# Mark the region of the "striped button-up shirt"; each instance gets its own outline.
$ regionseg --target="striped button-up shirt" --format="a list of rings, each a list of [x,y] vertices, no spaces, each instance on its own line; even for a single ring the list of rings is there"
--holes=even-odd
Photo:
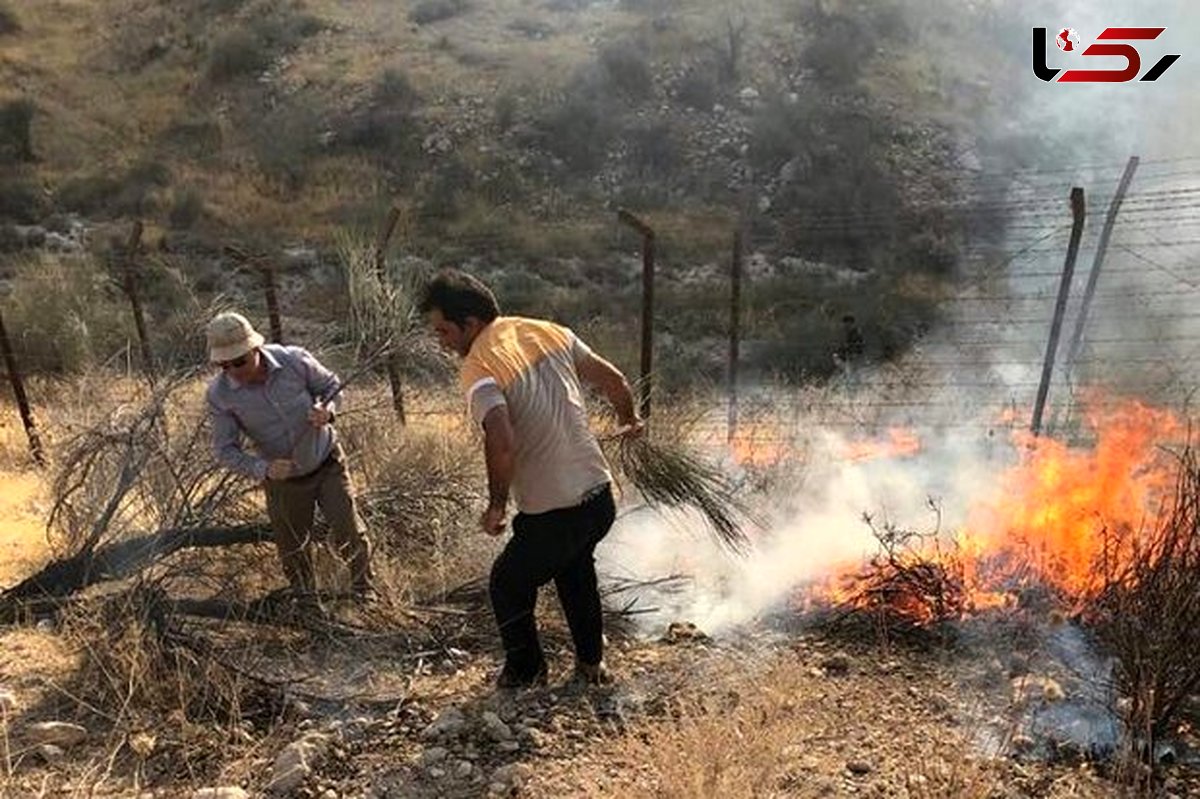
[[[268,371],[265,382],[256,384],[239,382],[224,373],[211,380],[206,395],[211,421],[214,452],[218,461],[233,471],[260,480],[265,479],[269,460],[290,459],[295,462],[294,474],[302,475],[313,471],[322,464],[336,444],[336,434],[329,424],[314,430],[307,417],[314,403],[330,396],[340,385],[338,377],[307,351],[299,347],[269,344],[259,348]],[[255,453],[247,452],[242,445],[245,437],[254,444]],[[336,410],[336,401],[326,407]]]

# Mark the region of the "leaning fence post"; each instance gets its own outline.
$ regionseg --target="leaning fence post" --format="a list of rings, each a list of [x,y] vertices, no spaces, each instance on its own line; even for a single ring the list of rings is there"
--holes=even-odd
[[[137,288],[137,282],[135,273],[137,256],[143,233],[143,223],[138,219],[133,225],[123,256],[124,260],[123,269],[124,290],[131,304],[143,362],[143,367],[152,385],[155,380],[155,363],[147,332],[143,310]]]
[[[643,418],[649,418],[651,405],[651,383],[653,340],[654,274],[655,258],[655,232],[649,225],[624,208],[617,211],[619,221],[635,229],[642,237],[642,257],[643,261],[642,286],[640,381],[641,388],[640,411]]]
[[[1054,365],[1055,357],[1083,229],[1086,213],[1084,190],[1080,187],[1075,187],[1071,190],[1070,199],[1073,216],[1073,225],[1057,298],[1040,381],[1031,424],[1031,430],[1035,437],[1040,435],[1043,415]]]
[[[388,278],[386,271],[386,251],[401,215],[401,208],[397,205],[392,205],[379,231],[373,252],[376,275],[381,285],[386,285]],[[387,354],[385,366],[393,400],[393,408],[399,422],[402,426],[406,424],[406,418],[398,360],[393,351]],[[398,331],[392,331],[393,336]]]
[[[0,351],[6,368],[29,444],[31,454],[37,464],[44,467],[46,463],[45,454],[34,420],[18,365],[0,314]]]

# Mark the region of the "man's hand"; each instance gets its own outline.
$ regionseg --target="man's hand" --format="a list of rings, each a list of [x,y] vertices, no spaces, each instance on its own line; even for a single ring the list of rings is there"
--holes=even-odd
[[[506,524],[506,508],[502,506],[498,507],[493,505],[489,505],[485,512],[481,515],[480,524],[485,533],[492,536],[499,536],[504,532]]]
[[[315,428],[320,428],[330,423],[334,416],[333,412],[319,404],[314,404],[308,414],[308,422]]]
[[[295,463],[289,459],[277,459],[269,462],[267,470],[267,480],[284,480],[291,476],[295,468]]]
[[[633,439],[640,438],[645,432],[645,421],[639,417],[635,416],[631,421],[623,425],[617,434],[621,437]]]

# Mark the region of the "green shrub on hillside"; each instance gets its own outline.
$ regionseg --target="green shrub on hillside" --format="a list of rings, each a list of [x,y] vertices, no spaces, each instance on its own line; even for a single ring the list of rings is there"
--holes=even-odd
[[[315,16],[297,12],[293,9],[273,4],[267,6],[244,27],[225,33],[212,44],[206,75],[213,83],[222,83],[262,72],[267,69],[276,58],[295,49],[306,39],[321,31],[325,24]]]
[[[285,191],[296,191],[304,184],[313,160],[320,151],[321,120],[317,110],[305,104],[304,95],[294,95],[287,104],[279,106],[252,123],[251,136],[256,163],[263,174],[278,182]]]
[[[127,304],[123,304],[118,289],[101,267],[91,258],[69,258],[43,254],[19,264],[4,309],[5,324],[18,362],[27,373],[72,373],[102,363],[128,345],[134,336]]]
[[[633,102],[640,102],[649,98],[653,89],[653,73],[643,45],[633,41],[623,41],[608,46],[600,53],[599,60],[614,90]]]
[[[223,144],[223,136],[219,124],[211,119],[200,118],[182,120],[170,126],[163,134],[163,140],[185,156],[201,160],[213,157],[220,152]]]
[[[137,163],[122,175],[115,177],[107,170],[67,181],[58,192],[58,205],[62,210],[78,212],[85,215],[103,217],[140,216],[151,212],[157,207],[153,193],[170,185],[171,173],[168,167],[160,162],[145,161]]]
[[[260,73],[268,67],[272,59],[263,42],[250,31],[240,29],[225,33],[214,42],[210,52],[207,73],[209,79],[216,83],[222,83],[244,76]]]
[[[5,3],[0,3],[0,36],[14,34],[21,31],[21,26],[14,12]]]
[[[168,221],[172,229],[190,229],[198,222],[203,214],[204,208],[203,197],[195,187],[188,187],[174,196],[172,205],[168,213]]]
[[[41,187],[31,180],[13,178],[11,179],[0,179],[0,221],[6,220],[22,224],[35,224],[49,211],[49,203]]]
[[[424,25],[452,18],[461,15],[471,8],[470,0],[419,0],[412,8],[409,13],[409,20],[418,25]]]
[[[384,161],[388,169],[395,174],[404,174],[410,161],[415,160],[420,153],[421,128],[415,115],[421,104],[421,98],[404,73],[391,68],[382,74],[376,84],[366,107],[349,116],[338,125],[338,139],[344,146],[369,151]]]
[[[706,112],[711,111],[716,104],[721,94],[721,87],[717,79],[715,67],[703,64],[694,67],[686,72],[675,88],[675,96],[678,102],[694,110]]]
[[[609,145],[619,130],[620,116],[612,101],[602,96],[568,88],[563,97],[543,110],[540,116],[534,123],[534,142],[563,161],[572,172],[578,174],[591,174],[603,164]]]
[[[33,149],[31,126],[36,107],[32,101],[23,98],[6,102],[0,105],[0,164],[9,164],[36,161]]]

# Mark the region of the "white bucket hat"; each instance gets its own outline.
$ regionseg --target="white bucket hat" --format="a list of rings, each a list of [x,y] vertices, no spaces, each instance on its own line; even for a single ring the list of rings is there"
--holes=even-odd
[[[218,315],[211,320],[206,329],[210,361],[216,363],[233,360],[262,345],[266,339],[256,331],[245,317],[238,313],[226,312]]]

